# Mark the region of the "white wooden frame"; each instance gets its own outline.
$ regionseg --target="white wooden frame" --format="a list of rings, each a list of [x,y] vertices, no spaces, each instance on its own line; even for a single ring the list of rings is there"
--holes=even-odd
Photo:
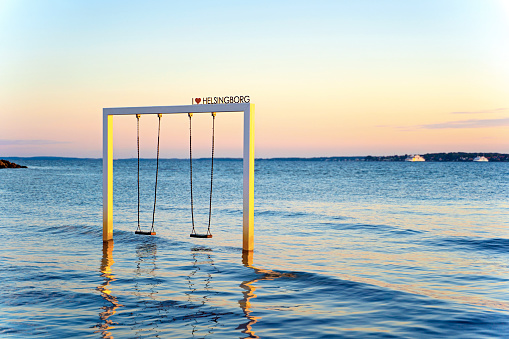
[[[171,114],[225,112],[244,112],[243,161],[243,251],[252,251],[254,247],[254,127],[254,104],[246,103],[240,103],[238,104],[212,104],[169,106],[137,107],[103,108],[103,241],[108,241],[113,239],[113,130],[113,116],[117,115],[154,114]]]

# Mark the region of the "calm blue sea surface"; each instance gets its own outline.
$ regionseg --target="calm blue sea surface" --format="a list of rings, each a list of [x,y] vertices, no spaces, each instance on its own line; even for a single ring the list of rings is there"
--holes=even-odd
[[[123,338],[457,338],[509,338],[509,163],[414,163],[257,160],[255,179],[255,251],[251,257],[242,254],[242,161],[224,160],[215,162],[212,222],[213,239],[190,239],[191,227],[188,160],[161,160],[155,224],[157,236],[138,236],[133,233],[137,225],[136,159],[114,161],[114,244],[102,245],[102,160],[66,160],[15,160],[29,169],[0,169],[0,338],[44,337]],[[194,162],[195,215],[198,232],[204,232],[207,226],[210,162],[205,159]],[[155,160],[141,161],[141,226],[150,229],[154,192]]]

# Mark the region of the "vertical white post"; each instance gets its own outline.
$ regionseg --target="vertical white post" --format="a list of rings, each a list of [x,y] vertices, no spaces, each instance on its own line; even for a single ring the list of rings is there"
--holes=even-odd
[[[107,114],[103,109],[103,241],[107,241],[113,239],[113,216],[112,212],[113,206],[113,120],[113,116]]]
[[[244,111],[244,130],[243,153],[243,251],[253,251],[254,247],[254,161],[254,115],[255,111],[254,104],[250,104],[248,109]]]

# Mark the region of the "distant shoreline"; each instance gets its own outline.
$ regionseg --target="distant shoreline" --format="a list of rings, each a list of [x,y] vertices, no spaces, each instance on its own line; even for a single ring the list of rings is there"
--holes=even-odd
[[[471,162],[478,156],[483,156],[487,158],[489,162],[509,162],[509,154],[499,153],[478,153],[456,152],[452,152],[448,153],[429,153],[421,155],[427,162]],[[404,161],[410,155],[406,154],[405,155],[383,156],[367,156],[365,161],[386,161],[399,162]]]
[[[377,156],[341,156],[319,157],[289,157],[255,158],[260,161],[360,161],[375,162],[379,161],[398,162],[403,162],[410,155],[407,154],[403,155]],[[501,153],[491,153],[487,152],[481,153],[453,152],[447,153],[431,153],[421,154],[424,159],[428,162],[471,162],[476,157],[480,155],[485,156],[491,162],[509,162],[509,154]],[[16,160],[102,160],[102,158],[89,158],[69,157],[47,156],[33,156],[31,157],[4,157],[5,159]],[[243,158],[227,157],[221,158],[214,158],[214,160],[241,160]],[[167,160],[188,160],[188,158],[160,158]],[[136,158],[120,158],[115,160],[136,160]],[[197,158],[194,160],[205,160],[211,158]],[[143,158],[140,160],[152,160],[155,158]]]

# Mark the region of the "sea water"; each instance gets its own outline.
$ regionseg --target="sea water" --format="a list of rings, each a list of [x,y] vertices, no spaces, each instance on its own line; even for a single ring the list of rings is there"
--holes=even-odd
[[[47,338],[81,337],[86,338],[391,338],[509,338],[509,163],[438,163],[257,160],[255,168],[255,249],[252,255],[242,253],[242,160],[215,160],[211,228],[213,239],[189,238],[191,230],[189,160],[160,160],[155,223],[156,236],[135,236],[138,223],[137,160],[114,160],[114,243],[102,243],[102,160],[25,160],[16,160],[29,169],[0,169],[0,338],[42,337]],[[202,159],[193,163],[194,206],[197,232],[204,233],[207,229],[210,181],[210,160]],[[143,231],[151,229],[154,200],[155,160],[140,161],[140,225]]]

